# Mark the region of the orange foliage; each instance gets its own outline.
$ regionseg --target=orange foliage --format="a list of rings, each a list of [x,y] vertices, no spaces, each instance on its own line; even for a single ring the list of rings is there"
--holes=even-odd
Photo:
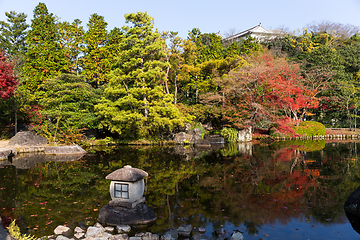
[[[227,89],[226,96],[227,100],[224,109],[233,112],[237,109],[237,113],[232,114],[228,120],[235,122],[238,120],[240,115],[244,121],[245,115],[253,123],[258,121],[267,120],[277,121],[281,115],[298,120],[298,112],[304,112],[304,109],[317,108],[319,103],[315,96],[317,92],[316,90],[311,90],[304,85],[302,76],[299,73],[299,65],[290,63],[284,58],[276,58],[268,52],[256,55],[252,55],[247,59],[248,64],[238,70],[230,72],[228,81],[232,81],[231,86]]]

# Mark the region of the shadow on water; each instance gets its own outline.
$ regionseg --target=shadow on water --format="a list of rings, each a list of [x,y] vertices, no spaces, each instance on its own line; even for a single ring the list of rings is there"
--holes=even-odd
[[[37,156],[27,156],[28,160],[13,159],[13,165],[0,165],[0,212],[3,219],[17,218],[22,231],[38,236],[51,235],[56,226],[66,224],[72,228],[89,226],[95,223],[100,208],[109,202],[109,181],[105,179],[106,175],[126,165],[142,169],[149,173],[145,190],[146,203],[153,208],[157,216],[157,222],[148,230],[154,233],[161,233],[170,228],[176,228],[184,224],[205,228],[209,237],[216,228],[223,228],[228,232],[238,230],[244,233],[245,239],[319,239],[334,238],[338,239],[353,238],[357,236],[346,219],[344,211],[344,204],[349,195],[360,185],[360,167],[357,154],[358,143],[325,143],[325,141],[294,141],[270,144],[272,145],[229,144],[216,148],[200,148],[172,146],[117,146],[93,149],[79,160],[56,161]]]

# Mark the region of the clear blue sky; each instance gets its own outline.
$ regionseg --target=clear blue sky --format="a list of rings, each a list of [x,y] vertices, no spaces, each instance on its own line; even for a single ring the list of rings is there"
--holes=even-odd
[[[218,32],[219,31],[223,34],[231,29],[235,29],[239,32],[262,23],[263,27],[271,29],[285,28],[291,31],[295,31],[314,21],[318,22],[324,20],[339,23],[360,26],[360,0],[256,0],[161,0],[50,0],[41,1],[46,4],[49,11],[57,16],[63,21],[67,21],[71,22],[76,18],[81,19],[85,28],[91,14],[96,13],[103,16],[108,24],[108,30],[125,25],[124,14],[140,11],[145,11],[155,19],[155,27],[162,31],[166,30],[173,31],[178,31],[181,37],[186,38],[188,31],[194,28],[199,28],[202,33]],[[27,14],[29,24],[33,16],[33,11],[39,0],[0,0],[0,20],[6,20],[5,12],[10,11],[23,12]]]

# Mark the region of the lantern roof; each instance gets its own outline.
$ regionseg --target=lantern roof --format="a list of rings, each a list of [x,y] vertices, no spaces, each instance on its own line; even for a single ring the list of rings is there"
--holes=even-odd
[[[130,165],[127,165],[122,168],[115,171],[106,176],[106,179],[111,180],[116,180],[130,182],[135,182],[140,180],[148,176],[148,173],[140,169],[131,167]]]

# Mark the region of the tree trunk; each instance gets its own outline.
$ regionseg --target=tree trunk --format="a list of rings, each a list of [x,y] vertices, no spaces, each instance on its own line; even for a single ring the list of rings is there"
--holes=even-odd
[[[225,85],[223,86],[222,97],[222,106],[224,109],[225,105]]]
[[[174,85],[175,89],[174,94],[174,104],[177,104],[177,90],[178,92],[177,85],[177,79],[178,73],[176,73],[175,78]]]
[[[15,136],[17,133],[18,128],[17,113],[17,103],[15,95],[14,96],[14,116],[15,120],[14,118],[15,126]]]
[[[165,83],[166,93],[169,94],[170,94],[168,86],[168,79],[169,67],[167,67],[166,74],[166,78]]]
[[[144,115],[147,120],[148,115],[147,104],[147,100],[145,92],[143,95],[144,107]],[[144,89],[145,89],[145,86],[141,87]]]

